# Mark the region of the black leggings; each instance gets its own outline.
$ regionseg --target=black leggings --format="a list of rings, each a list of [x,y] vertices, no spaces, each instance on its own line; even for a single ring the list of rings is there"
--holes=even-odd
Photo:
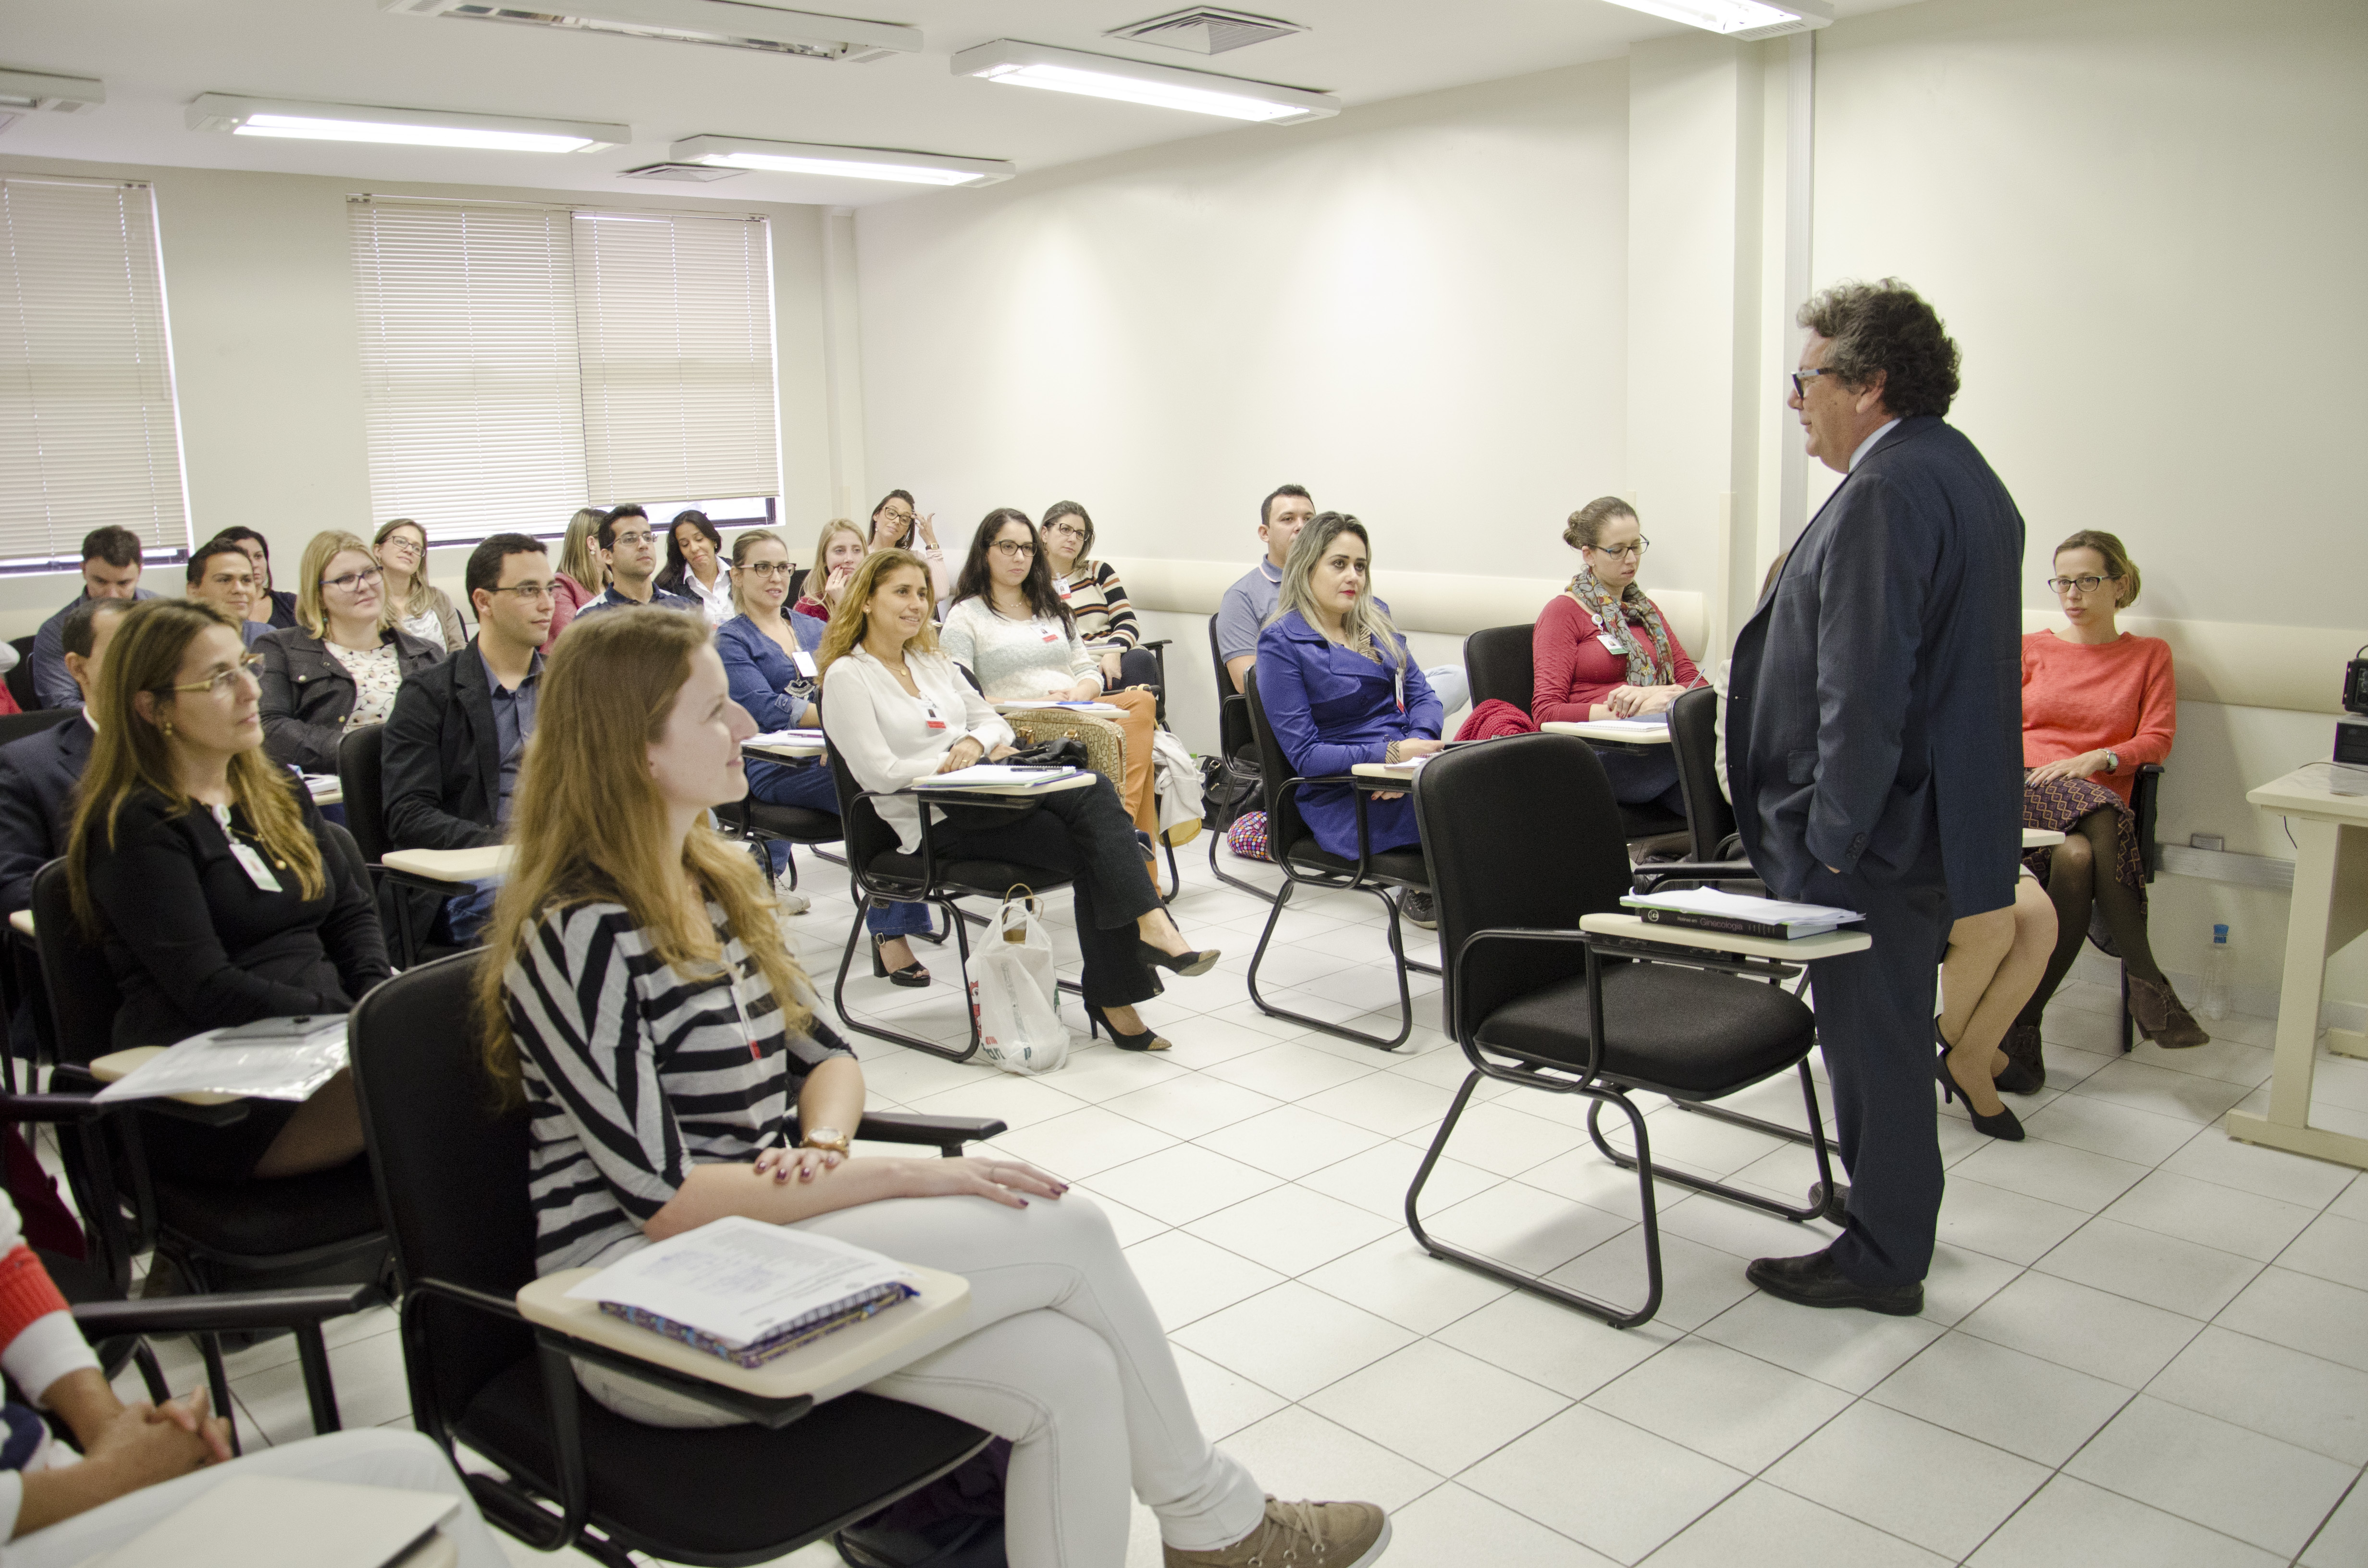
[[[1130,1006],[1159,993],[1154,971],[1138,957],[1136,920],[1161,905],[1144,869],[1144,853],[1132,821],[1109,779],[1097,778],[1092,785],[1043,796],[1024,816],[991,808],[951,804],[930,829],[930,842],[938,857],[1000,860],[1023,868],[1034,866],[1072,880],[1077,934],[1083,956],[1082,992],[1087,1004],[1099,1007]]]
[[[2102,914],[2115,949],[2132,976],[2158,983],[2163,977],[2148,945],[2146,904],[2139,892],[2123,884],[2114,871],[2118,854],[2117,812],[2102,806],[2074,823],[2063,844],[2050,850],[2046,887],[2057,916],[2057,941],[2043,978],[2019,1017],[2018,1023],[2035,1026],[2072,965],[2089,929],[2092,907]]]

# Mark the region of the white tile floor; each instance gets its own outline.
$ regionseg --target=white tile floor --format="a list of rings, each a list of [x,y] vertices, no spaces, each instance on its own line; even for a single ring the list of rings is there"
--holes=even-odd
[[[1060,1074],[1028,1081],[868,1040],[860,1047],[876,1103],[1007,1119],[999,1148],[1067,1176],[1108,1210],[1171,1335],[1203,1425],[1281,1495],[1366,1495],[1397,1510],[1390,1566],[1930,1564],[2368,1565],[2368,1175],[2231,1142],[2216,1119],[2266,1100],[2271,1025],[2236,1016],[2201,1051],[2115,1052],[2111,992],[2076,979],[2048,1017],[2049,1087],[2013,1105],[2032,1136],[2019,1146],[1982,1139],[1952,1107],[1939,1123],[1950,1176],[1926,1313],[1913,1320],[1801,1310],[1758,1294],[1742,1278],[1748,1257],[1815,1249],[1832,1233],[1661,1187],[1667,1297],[1656,1321],[1625,1333],[1419,1253],[1403,1223],[1405,1187],[1465,1064],[1437,1025],[1436,981],[1415,976],[1417,1029],[1392,1054],[1271,1019],[1248,1003],[1243,979],[1267,906],[1215,885],[1190,854],[1178,920],[1225,960],[1144,1009],[1176,1042],[1157,1056],[1082,1044]],[[1425,1199],[1439,1234],[1608,1296],[1642,1295],[1635,1183],[1588,1145],[1581,1106],[1488,1084]],[[1297,1011],[1384,1025],[1395,995],[1378,905],[1368,896],[1295,899],[1260,974],[1270,996]],[[1649,1116],[1658,1157],[1796,1199],[1815,1173],[1804,1148],[1658,1106]],[[349,1425],[408,1419],[391,1314],[338,1324],[332,1358]],[[279,1343],[233,1358],[233,1386],[248,1432],[281,1441],[309,1429],[291,1346]],[[860,968],[848,1001],[936,1040],[963,1038],[951,956],[923,949],[940,982],[925,993],[891,990]],[[851,915],[835,869],[801,856],[814,911],[792,922],[799,952],[826,989]],[[2368,1133],[2368,1062],[2321,1060],[2318,1120]],[[1798,1124],[1799,1098],[1789,1077],[1738,1096],[1746,1109]],[[1130,1568],[1158,1562],[1149,1515],[1139,1512]],[[803,1568],[837,1562],[821,1546],[788,1560]]]

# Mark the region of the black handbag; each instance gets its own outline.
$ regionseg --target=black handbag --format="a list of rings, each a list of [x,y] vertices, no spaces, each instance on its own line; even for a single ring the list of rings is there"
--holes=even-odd
[[[1089,767],[1087,748],[1082,741],[1069,736],[1059,736],[1017,750],[1003,760],[1004,765]]]
[[[1011,1444],[998,1437],[955,1470],[840,1532],[833,1540],[842,1559],[853,1568],[1008,1568],[1004,1544],[1004,1487]]]

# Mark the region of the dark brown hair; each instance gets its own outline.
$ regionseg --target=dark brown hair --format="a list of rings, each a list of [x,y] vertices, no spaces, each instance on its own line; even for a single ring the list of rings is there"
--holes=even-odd
[[[1883,405],[1898,416],[1945,415],[1959,388],[1960,353],[1932,307],[1900,279],[1889,277],[1874,284],[1853,281],[1837,283],[1801,306],[1797,324],[1831,342],[1825,366],[1847,387],[1862,389],[1883,376]]]
[[[2057,545],[2051,556],[2051,562],[2066,550],[2084,548],[2096,551],[2105,562],[2105,574],[2109,579],[2119,579],[2122,585],[2117,608],[2126,608],[2135,604],[2139,596],[2141,582],[2139,571],[2130,558],[2122,541],[2113,533],[2099,530],[2083,529],[2075,532]]]
[[[1619,495],[1606,495],[1595,499],[1570,515],[1563,533],[1565,543],[1574,549],[1597,547],[1603,526],[1617,516],[1636,518],[1637,515],[1634,507]]]
[[[948,608],[973,597],[986,599],[992,608],[987,552],[1006,525],[1016,522],[1027,529],[1028,540],[1034,548],[1028,574],[1019,585],[1036,619],[1057,620],[1066,631],[1074,627],[1072,613],[1056,590],[1037,528],[1026,514],[1015,508],[1002,507],[990,512],[983,520],[973,537]]]

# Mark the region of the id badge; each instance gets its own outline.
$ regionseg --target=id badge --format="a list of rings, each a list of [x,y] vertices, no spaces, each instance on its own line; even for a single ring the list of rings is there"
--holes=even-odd
[[[1596,640],[1607,652],[1618,655],[1625,656],[1629,651],[1627,645],[1621,638],[1611,632],[1600,632]]]
[[[939,716],[934,707],[930,707],[926,710],[926,727],[932,732],[942,732],[948,728],[946,721]]]
[[[1395,700],[1397,711],[1402,715],[1406,710],[1406,676],[1405,668],[1402,665],[1396,671],[1395,676]]]
[[[283,892],[282,886],[257,851],[248,844],[233,840],[230,844],[231,852],[254,886],[262,892],[275,893]]]
[[[803,676],[810,680],[817,677],[817,666],[813,652],[800,648],[791,654],[794,665]]]
[[[1059,632],[1052,629],[1046,629],[1042,634],[1042,642],[1047,644],[1056,644],[1063,641]]]

